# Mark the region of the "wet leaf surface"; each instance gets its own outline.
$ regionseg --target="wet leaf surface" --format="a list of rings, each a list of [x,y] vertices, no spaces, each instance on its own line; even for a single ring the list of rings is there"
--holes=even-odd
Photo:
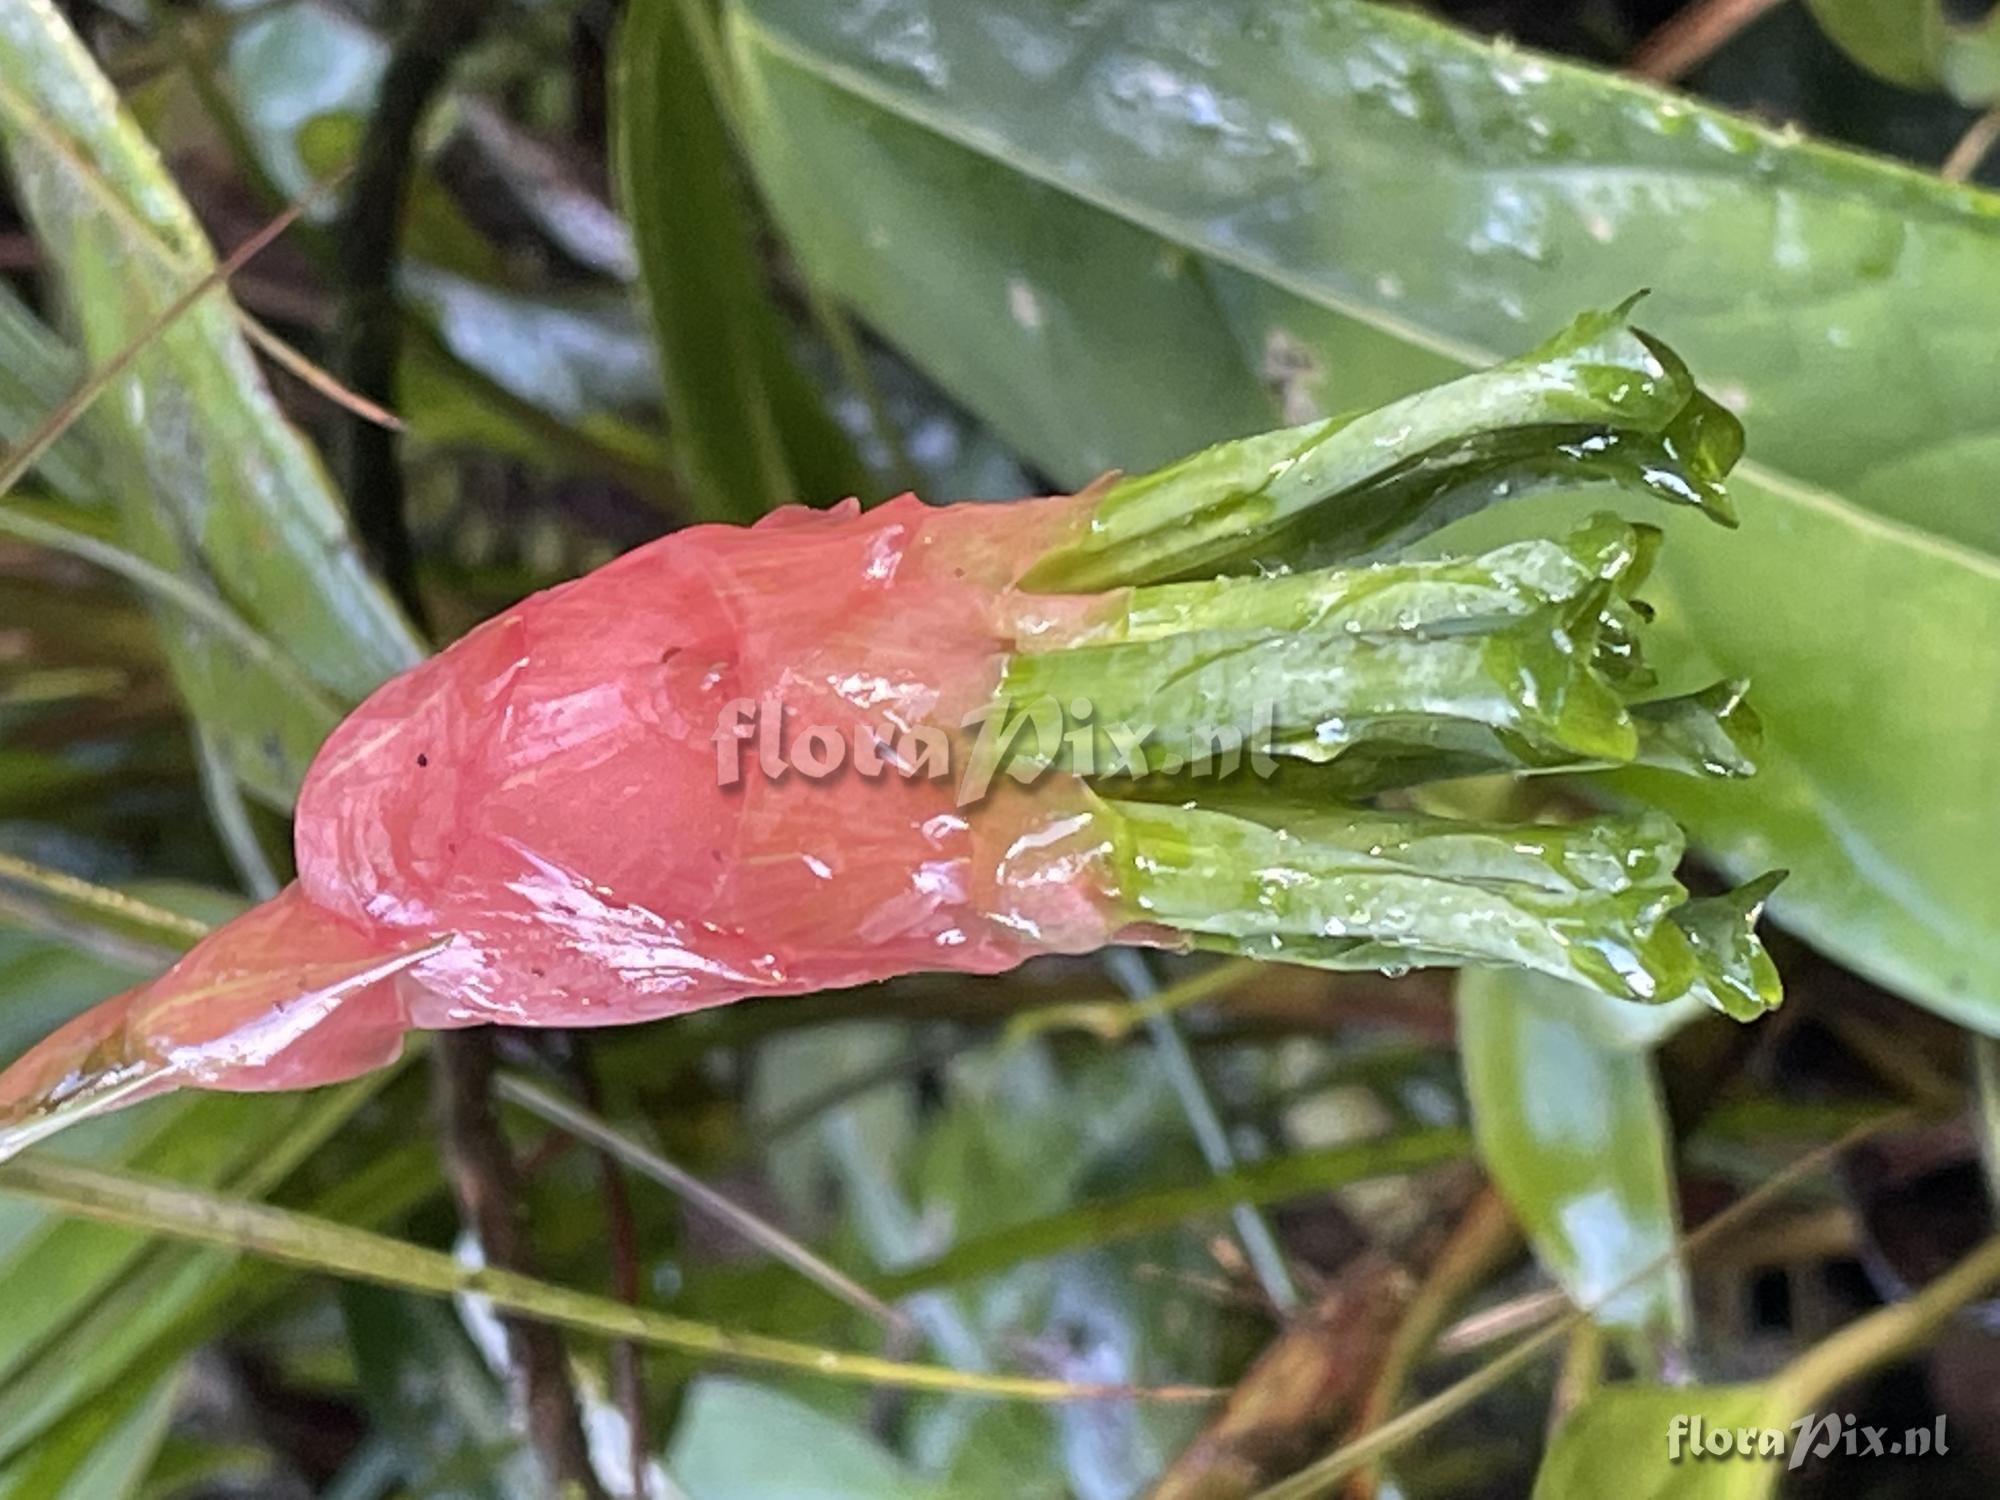
[[[1609,1046],[1585,1015],[1610,1008],[1598,996],[1532,976],[1480,969],[1460,976],[1457,988],[1458,1040],[1480,1158],[1547,1268],[1575,1303],[1603,1307],[1598,1321],[1623,1331],[1643,1366],[1688,1335],[1691,1318],[1685,1270],[1674,1260],[1635,1285],[1627,1284],[1675,1249],[1680,1225],[1671,1165],[1672,1143],[1651,1056],[1643,1048]]]

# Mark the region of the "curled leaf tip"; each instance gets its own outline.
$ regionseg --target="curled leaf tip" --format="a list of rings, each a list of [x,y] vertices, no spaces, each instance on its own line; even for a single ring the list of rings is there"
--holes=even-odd
[[[1718,896],[1689,901],[1672,914],[1672,921],[1683,932],[1699,966],[1693,990],[1710,1006],[1739,1021],[1753,1020],[1777,1007],[1782,1001],[1782,986],[1776,967],[1754,932],[1766,902],[1787,873],[1774,870]]]
[[[1722,481],[1742,453],[1742,430],[1734,415],[1701,390],[1678,354],[1625,321],[1636,296],[1615,308],[1584,314],[1554,338],[1522,357],[1368,412],[1351,413],[1216,446],[1151,473],[1124,477],[1100,494],[1081,533],[1037,560],[1022,579],[1023,588],[1059,592],[1323,565],[1387,554],[1490,504],[1555,487],[1603,484],[1701,510],[1725,525],[1735,518]]]

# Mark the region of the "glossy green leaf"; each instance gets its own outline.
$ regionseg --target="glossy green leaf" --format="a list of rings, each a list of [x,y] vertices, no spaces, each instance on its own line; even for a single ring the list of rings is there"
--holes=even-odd
[[[2000,740],[2000,511],[1990,503],[1997,438],[1985,330],[2000,322],[2000,205],[1984,194],[1778,133],[1631,82],[1474,41],[1415,14],[1340,0],[1230,7],[1117,0],[1080,10],[1035,0],[972,7],[735,0],[729,36],[752,160],[790,242],[816,274],[1029,456],[1067,484],[1167,461],[1200,442],[1387,401],[1524,346],[1586,304],[1610,305],[1642,278],[1655,289],[1643,312],[1748,426],[1751,450],[1732,482],[1743,529],[1729,533],[1682,512],[1647,511],[1669,534],[1648,596],[1661,610],[1649,651],[1671,686],[1751,678],[1766,726],[1759,776],[1742,785],[1625,773],[1731,870],[1792,869],[1773,911],[1844,961],[1970,1024],[2000,1030],[2000,800],[1992,795],[1991,746]],[[1493,518],[1516,535],[1561,526],[1565,508],[1535,502]]]
[[[790,356],[783,326],[769,297],[725,122],[730,103],[717,92],[711,0],[635,0],[619,29],[614,66],[614,141],[620,200],[634,230],[645,296],[657,336],[671,447],[701,519],[748,521],[784,503],[826,504],[850,494],[873,496],[850,445]]]
[[[946,1490],[912,1472],[902,1460],[854,1426],[827,1415],[793,1397],[740,1380],[709,1378],[697,1381],[688,1393],[668,1456],[669,1472],[690,1500],[943,1500]]]
[[[1944,88],[1961,103],[1980,108],[2000,97],[2000,19],[1956,20],[1950,0],[1807,0],[1808,7],[1829,37],[1863,67],[1889,81],[1911,89]]]
[[[1790,1416],[1775,1410],[1770,1394],[1764,1386],[1685,1386],[1618,1385],[1596,1389],[1559,1427],[1536,1477],[1532,1500],[1594,1500],[1614,1495],[1630,1500],[1761,1500],[1777,1491],[1791,1453],[1739,1456],[1733,1451],[1734,1434],[1741,1428],[1777,1427],[1789,1441],[1793,1435],[1781,1426]],[[1691,1451],[1689,1444],[1724,1430],[1731,1434],[1732,1450],[1726,1457]],[[1683,1434],[1678,1458],[1672,1445],[1677,1430]]]
[[[1630,1334],[1637,1350],[1657,1356],[1661,1346],[1684,1339],[1690,1324],[1685,1270],[1671,1257],[1679,1231],[1670,1134],[1651,1058],[1644,1050],[1610,1045],[1585,1017],[1611,1007],[1595,994],[1532,975],[1495,970],[1469,970],[1457,980],[1457,1036],[1475,1137],[1481,1160],[1549,1272],[1578,1305],[1600,1306],[1599,1321]],[[1634,1281],[1647,1267],[1665,1260],[1657,1272]]]
[[[421,654],[416,639],[362,563],[318,458],[278,412],[222,292],[207,295],[149,343],[99,406],[116,441],[107,448],[128,542],[143,558],[218,591],[239,614],[285,646],[334,699],[354,699]],[[164,169],[60,15],[46,0],[28,0],[0,11],[0,127],[19,196],[52,263],[82,351],[94,368],[118,356],[214,264],[207,241]],[[276,691],[258,674],[246,673],[235,649],[181,615],[161,614],[179,685],[246,785],[284,806],[331,722],[313,700]]]

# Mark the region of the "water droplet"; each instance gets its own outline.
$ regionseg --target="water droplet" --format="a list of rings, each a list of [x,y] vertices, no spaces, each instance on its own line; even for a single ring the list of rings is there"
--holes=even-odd
[[[1696,117],[1696,134],[1704,144],[1731,155],[1743,155],[1755,145],[1755,137],[1745,128],[1710,114],[1704,113]]]
[[[842,18],[841,27],[848,36],[859,38],[869,55],[884,65],[913,76],[933,89],[943,89],[950,81],[950,66],[938,48],[935,24],[923,0],[866,0]]]
[[[978,19],[980,26],[996,44],[1007,61],[1020,73],[1037,81],[1045,81],[1053,77],[1074,59],[1080,40],[1074,33],[1056,29],[1040,29],[1018,16],[985,14],[983,7]]]
[[[1007,290],[1009,312],[1014,322],[1026,332],[1039,332],[1044,324],[1044,314],[1041,301],[1034,287],[1025,280],[1017,277],[1008,279]]]
[[[1502,183],[1487,194],[1484,216],[1468,240],[1468,248],[1476,255],[1509,252],[1535,264],[1545,260],[1545,213],[1540,203],[1512,185]]]
[[[1176,70],[1156,60],[1129,55],[1108,58],[1097,68],[1098,82],[1093,94],[1097,115],[1105,126],[1155,160],[1193,171],[1211,190],[1236,194],[1265,189],[1294,180],[1313,166],[1315,155],[1294,123],[1222,91],[1205,77]]]
[[[1399,50],[1379,42],[1348,57],[1344,64],[1345,80],[1356,98],[1365,103],[1380,105],[1399,118],[1413,122],[1422,121],[1433,112],[1418,88],[1409,58]]]

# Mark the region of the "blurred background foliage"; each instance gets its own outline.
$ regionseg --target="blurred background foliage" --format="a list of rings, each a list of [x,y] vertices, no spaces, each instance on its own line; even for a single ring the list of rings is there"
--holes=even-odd
[[[127,982],[287,875],[284,815],[310,754],[345,703],[495,609],[672,527],[853,494],[1004,500],[1162,461],[1210,440],[1384,399],[1528,345],[1577,311],[1652,286],[1645,314],[1749,425],[1737,535],[1669,521],[1658,646],[1672,680],[1752,676],[1773,740],[1764,776],[1742,788],[1630,782],[1689,823],[1715,876],[1793,869],[1773,911],[1789,1003],[1764,1024],[1616,1008],[1503,975],[1358,977],[1188,962],[1044,962],[1002,979],[923,978],[608,1033],[501,1037],[495,1130],[517,1177],[532,1308],[586,1290],[572,1329],[629,1301],[687,1320],[622,1343],[579,1333],[529,1369],[479,1296],[445,1299],[417,1246],[470,1258],[421,1056],[380,1078],[300,1097],[179,1097],[85,1128],[0,1173],[0,1495],[539,1496],[555,1461],[523,1404],[574,1402],[591,1456],[577,1490],[723,1498],[1210,1496],[1368,1491],[1416,1496],[1991,1494],[2000,1459],[1988,1180],[2000,1155],[2000,948],[2000,197],[2000,22],[1971,0],[1472,0],[1391,9],[1329,0],[0,0],[0,661],[0,1058]],[[1668,1413],[1781,1424],[1816,1406],[1901,1432],[1946,1415],[1951,1451],[1917,1461],[1830,1456],[1800,1469],[1662,1464]],[[1104,1386],[1212,1385],[1216,1399],[999,1400],[970,1391],[985,1374]],[[173,1181],[113,1225],[63,1214],[90,1166]],[[818,1373],[705,1356],[708,1327],[789,1338]],[[871,1389],[861,1354],[952,1368],[966,1390]],[[287,1266],[219,1199],[295,1210]],[[290,204],[300,221],[211,292],[188,294]],[[1481,521],[1517,534],[1565,519],[1547,505]]]

